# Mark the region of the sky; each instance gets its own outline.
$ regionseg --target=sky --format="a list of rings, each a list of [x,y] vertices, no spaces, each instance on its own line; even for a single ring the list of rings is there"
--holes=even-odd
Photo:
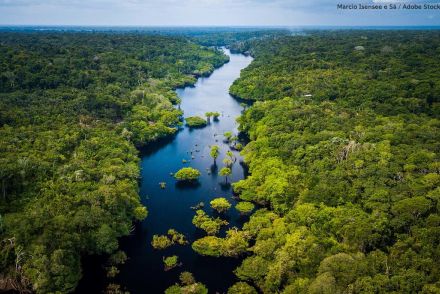
[[[337,9],[337,3],[370,4],[382,4],[403,3],[407,0],[119,0],[0,0],[0,25],[66,25],[131,26],[386,26],[390,25],[395,26],[435,26],[440,25],[440,10],[389,10],[385,11],[345,10]],[[412,3],[440,3],[440,0],[408,0]]]

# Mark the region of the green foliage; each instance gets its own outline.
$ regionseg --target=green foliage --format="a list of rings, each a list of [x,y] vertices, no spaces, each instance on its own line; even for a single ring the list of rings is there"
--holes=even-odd
[[[230,131],[228,131],[223,134],[225,138],[226,141],[229,142],[233,135],[234,134]]]
[[[249,246],[248,239],[249,241],[249,235],[247,232],[239,231],[235,229],[228,230],[225,238],[220,238],[213,236],[207,236],[197,240],[193,242],[192,247],[194,251],[201,255],[217,257],[223,256],[230,257],[237,257],[241,255],[246,252]]]
[[[237,203],[235,207],[241,214],[249,214],[255,209],[255,205],[253,203],[245,201],[240,201],[242,202]]]
[[[108,278],[112,278],[116,277],[119,273],[120,272],[116,266],[112,266],[108,268],[107,269],[107,276]]]
[[[207,117],[207,121],[209,122],[211,117],[213,117],[214,120],[217,121],[219,116],[220,116],[220,113],[218,112],[206,112],[205,115]]]
[[[186,125],[192,128],[198,128],[203,127],[207,125],[207,120],[204,119],[200,117],[196,116],[191,116],[193,117],[186,117],[185,120],[186,121]]]
[[[117,284],[113,283],[111,283],[106,287],[105,292],[105,293],[112,294],[128,294],[128,292],[126,291],[121,290],[121,286]]]
[[[248,284],[244,282],[238,282],[236,283],[228,289],[228,294],[257,294],[257,291],[253,287]]]
[[[238,277],[257,286],[262,293],[399,293],[436,292],[440,273],[437,269],[440,218],[439,214],[440,146],[439,95],[439,60],[435,49],[440,43],[440,33],[423,31],[405,32],[341,31],[337,32],[312,32],[307,35],[256,41],[249,43],[256,58],[231,88],[232,93],[246,99],[259,100],[246,110],[240,119],[240,131],[248,133],[251,142],[241,151],[251,173],[247,178],[234,184],[234,191],[244,200],[262,204],[270,208],[256,211],[242,228],[255,242],[249,250],[253,253],[234,271]],[[364,50],[354,50],[358,46],[363,46]]]
[[[230,90],[232,94],[246,99],[259,100],[272,100],[287,97],[293,97],[308,101],[338,101],[347,106],[360,109],[370,107],[380,114],[419,113],[427,112],[434,115],[440,96],[437,94],[439,74],[434,69],[438,64],[435,47],[440,42],[438,32],[415,31],[396,34],[390,31],[382,32],[367,31],[361,32],[340,31],[336,32],[314,32],[303,36],[283,37],[270,40],[257,40],[251,41],[256,58],[250,66],[243,70],[239,79],[235,81]],[[365,52],[359,52],[353,48],[363,45]],[[415,44],[410,40],[419,40]],[[404,40],[406,46],[401,46]]]
[[[168,236],[164,235],[153,235],[152,241],[151,244],[155,250],[156,249],[162,250],[167,248],[173,245],[173,243]]]
[[[192,273],[185,271],[180,274],[179,279],[181,283],[181,284],[186,285],[190,285],[196,283],[196,281]]]
[[[217,121],[218,121],[219,116],[220,118],[220,113],[218,112],[212,112],[211,114],[214,120]]]
[[[200,44],[207,46],[228,46],[233,53],[243,53],[249,49],[249,45],[247,41],[250,39],[258,39],[271,38],[284,35],[290,35],[292,31],[285,29],[259,28],[248,28],[218,27],[212,28],[210,27],[205,29],[201,28],[192,28],[172,29],[163,33],[184,35],[193,39]]]
[[[178,264],[178,256],[174,255],[174,256],[167,257],[163,259],[164,264],[165,268],[165,270],[168,270],[173,268],[177,266]]]
[[[243,144],[241,143],[237,143],[234,145],[234,149],[240,151],[243,149]]]
[[[205,285],[201,284],[203,283],[196,282],[194,278],[191,273],[187,272],[183,272],[180,276],[181,283],[180,284],[176,284],[172,286],[165,290],[165,294],[208,294],[208,290]]]
[[[198,210],[197,209],[196,214],[193,218],[192,222],[196,227],[201,229],[205,231],[208,235],[214,235],[218,233],[221,227],[221,226],[228,225],[228,222],[219,218],[213,218],[209,216],[202,210]]]
[[[211,201],[210,203],[211,207],[220,213],[223,213],[227,211],[231,206],[231,205],[227,199],[223,197],[219,197],[221,198],[216,198]]]
[[[133,213],[134,213],[135,220],[136,219],[140,221],[146,218],[148,214],[146,207],[136,207]]]
[[[192,247],[194,251],[201,255],[207,256],[220,257],[222,254],[222,250],[223,244],[222,239],[214,236],[207,236],[193,242]]]
[[[225,178],[225,182],[229,181],[228,180],[228,175],[229,177],[232,173],[232,170],[228,167],[224,167],[220,169],[219,174],[220,176],[224,176]]]
[[[154,249],[158,249],[160,250],[165,249],[175,244],[181,245],[185,245],[189,243],[187,241],[185,236],[181,233],[180,233],[173,229],[169,229],[167,233],[167,235],[153,235],[152,241],[151,243]]]
[[[169,237],[174,244],[184,245],[188,244],[188,241],[186,239],[185,235],[182,234],[173,229],[169,229],[167,233]]]
[[[186,167],[179,170],[179,171],[174,174],[175,179],[179,181],[192,181],[197,180],[200,176],[201,174],[199,170],[190,167]]]
[[[120,265],[125,263],[127,259],[127,256],[125,252],[120,250],[112,254],[109,258],[109,263],[112,265]]]
[[[180,274],[179,279],[183,286],[184,285],[191,285],[195,283],[196,281],[192,273],[188,272],[184,272]]]
[[[211,147],[210,152],[210,156],[214,159],[214,163],[215,162],[220,153],[220,151],[218,150],[220,150],[219,146],[215,145],[214,145],[212,146]]]
[[[229,157],[225,157],[223,160],[223,163],[226,167],[231,168],[234,163]]]
[[[62,293],[73,292],[81,275],[80,257],[92,254],[111,254],[118,248],[118,238],[130,234],[133,219],[142,220],[147,216],[147,209],[141,205],[138,194],[139,160],[135,146],[140,146],[176,132],[182,112],[173,106],[179,102],[174,89],[179,86],[189,85],[195,82],[194,75],[206,75],[228,60],[220,50],[206,48],[182,38],[136,34],[72,33],[28,33],[1,32],[0,61],[2,71],[0,75],[0,217],[0,269],[3,281],[9,281],[23,292],[33,291],[39,293]]]
[[[234,228],[226,231],[226,238],[223,239],[222,250],[222,255],[229,257],[237,257],[245,253],[249,246],[248,239],[249,241],[249,235],[247,232],[236,230],[238,229]]]

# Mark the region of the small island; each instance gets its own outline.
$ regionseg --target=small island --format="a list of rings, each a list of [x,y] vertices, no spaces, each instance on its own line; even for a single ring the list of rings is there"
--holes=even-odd
[[[179,170],[179,171],[174,174],[174,177],[177,181],[188,182],[197,180],[200,176],[201,174],[199,170],[190,167],[186,167]]]
[[[186,125],[191,128],[201,128],[206,126],[207,124],[207,120],[201,117],[197,116],[193,116],[185,118],[186,122]]]
[[[179,264],[178,256],[174,255],[173,256],[165,257],[163,258],[164,266],[164,270],[167,271],[172,269],[180,265]]]

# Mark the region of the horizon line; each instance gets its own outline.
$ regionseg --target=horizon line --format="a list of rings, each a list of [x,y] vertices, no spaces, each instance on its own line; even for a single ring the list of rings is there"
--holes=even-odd
[[[338,25],[270,25],[214,25],[193,25],[189,24],[175,25],[128,25],[119,24],[113,25],[89,24],[83,24],[85,25],[77,24],[1,24],[0,22],[0,27],[85,27],[108,28],[290,28],[313,27],[380,27],[436,27],[440,28],[440,25],[427,25],[423,24],[405,25]]]

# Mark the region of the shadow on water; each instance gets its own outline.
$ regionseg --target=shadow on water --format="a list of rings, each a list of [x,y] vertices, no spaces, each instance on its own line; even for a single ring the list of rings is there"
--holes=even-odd
[[[210,170],[213,177],[216,177],[218,172],[218,166],[215,161],[210,167]]]
[[[238,135],[239,142],[245,145],[246,144],[250,142],[250,140],[247,134],[242,132],[239,132]]]
[[[164,137],[159,139],[152,144],[148,144],[139,148],[141,158],[145,157],[146,156],[150,156],[156,152],[160,150],[165,146],[169,144],[174,141],[177,135],[183,129],[179,128],[174,134],[167,136]]]
[[[239,163],[243,170],[243,178],[247,178],[247,177],[249,174],[249,169],[248,165],[247,165],[242,161],[239,162]]]
[[[81,261],[83,278],[78,285],[75,291],[77,293],[101,293],[107,281],[104,265],[107,259],[107,256],[100,255],[84,256]]]
[[[231,183],[227,182],[223,182],[219,183],[219,185],[222,191],[229,191],[231,188]]]
[[[196,189],[201,186],[200,182],[198,181],[193,181],[189,182],[185,181],[180,181],[175,183],[175,187],[180,190],[187,190]]]

